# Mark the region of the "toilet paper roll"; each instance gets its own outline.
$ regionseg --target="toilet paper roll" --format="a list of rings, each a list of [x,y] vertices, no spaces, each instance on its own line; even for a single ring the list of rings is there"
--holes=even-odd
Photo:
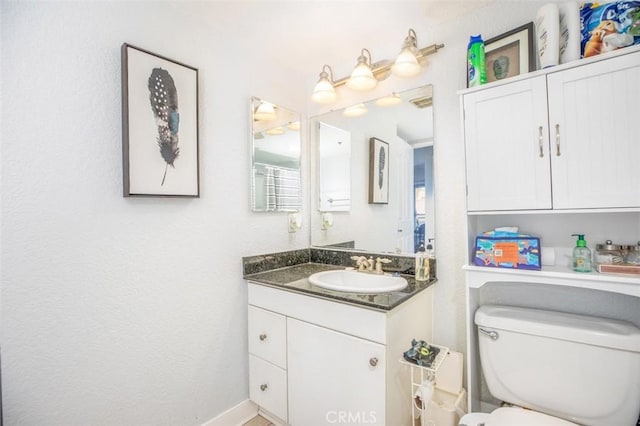
[[[429,402],[432,398],[434,390],[433,383],[429,381],[425,381],[415,390],[413,397],[413,402],[414,418],[418,418],[421,414],[426,413],[428,406]]]
[[[543,247],[545,246],[541,247],[541,262],[542,266],[551,266],[555,265],[555,249],[552,247]]]

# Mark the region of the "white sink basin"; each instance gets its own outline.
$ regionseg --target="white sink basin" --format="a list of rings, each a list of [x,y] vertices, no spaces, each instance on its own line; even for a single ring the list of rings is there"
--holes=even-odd
[[[332,270],[313,274],[308,279],[311,284],[327,289],[345,292],[356,293],[364,293],[369,294],[382,293],[401,290],[405,288],[409,283],[404,278],[387,274],[378,274],[362,272],[358,272],[354,270]]]

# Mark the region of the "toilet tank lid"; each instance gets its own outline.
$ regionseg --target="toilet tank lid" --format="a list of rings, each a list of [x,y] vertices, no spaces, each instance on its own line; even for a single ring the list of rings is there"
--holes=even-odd
[[[625,321],[552,311],[500,305],[483,305],[476,310],[475,317],[476,325],[490,328],[564,340],[629,351],[640,352],[640,329],[633,324]]]

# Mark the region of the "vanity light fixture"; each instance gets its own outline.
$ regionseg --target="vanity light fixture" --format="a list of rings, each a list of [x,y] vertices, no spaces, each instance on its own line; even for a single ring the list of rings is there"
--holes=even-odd
[[[357,60],[357,63],[346,83],[347,87],[356,90],[369,90],[375,88],[378,82],[373,73],[371,66],[372,61],[371,58],[371,54],[369,50],[365,48],[363,48],[360,55]]]
[[[346,117],[352,118],[359,117],[365,115],[368,111],[366,107],[363,103],[360,103],[353,106],[345,108],[342,114]]]
[[[378,106],[383,107],[394,106],[399,104],[402,103],[402,100],[398,94],[394,92],[394,93],[391,94],[375,100],[375,104]]]
[[[335,102],[337,96],[335,90],[335,84],[333,81],[333,73],[332,68],[328,65],[324,65],[322,71],[319,76],[320,77],[314,89],[312,96],[312,100],[317,103],[324,104],[329,104]],[[326,69],[330,72],[328,73],[324,70]]]
[[[293,131],[299,131],[300,129],[300,121],[296,121],[292,122],[289,122],[287,125],[287,129]]]
[[[378,82],[387,78],[391,73],[401,77],[411,77],[417,75],[426,61],[426,56],[436,53],[439,49],[443,48],[445,44],[435,44],[419,49],[417,45],[417,35],[413,29],[409,29],[408,35],[405,39],[400,53],[395,61],[383,60],[373,63],[369,49],[363,48],[357,62],[356,66],[349,77],[334,80],[332,68],[328,65],[324,65],[318,82],[315,87],[311,98],[315,103],[330,104],[336,100],[335,88],[345,85],[356,90],[367,90],[375,88]]]
[[[262,101],[261,102],[256,109],[254,113],[254,119],[260,121],[269,121],[274,120],[277,116],[274,105],[268,102]]]
[[[283,127],[278,126],[267,130],[264,133],[268,134],[266,135],[274,136],[281,135],[285,133],[285,131]]]
[[[417,35],[413,29],[409,29],[409,34],[405,39],[401,50],[392,66],[392,73],[401,77],[412,77],[418,75],[421,69],[420,63],[418,62]]]

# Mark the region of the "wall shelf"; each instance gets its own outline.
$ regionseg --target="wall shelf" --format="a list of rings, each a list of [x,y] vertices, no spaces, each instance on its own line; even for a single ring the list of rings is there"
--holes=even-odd
[[[462,268],[466,271],[468,288],[479,288],[490,282],[508,282],[533,283],[562,286],[585,288],[640,297],[640,278],[634,276],[596,273],[598,272],[584,273],[573,272],[566,267],[558,266],[543,267],[541,271],[532,271],[482,267],[467,265]]]

